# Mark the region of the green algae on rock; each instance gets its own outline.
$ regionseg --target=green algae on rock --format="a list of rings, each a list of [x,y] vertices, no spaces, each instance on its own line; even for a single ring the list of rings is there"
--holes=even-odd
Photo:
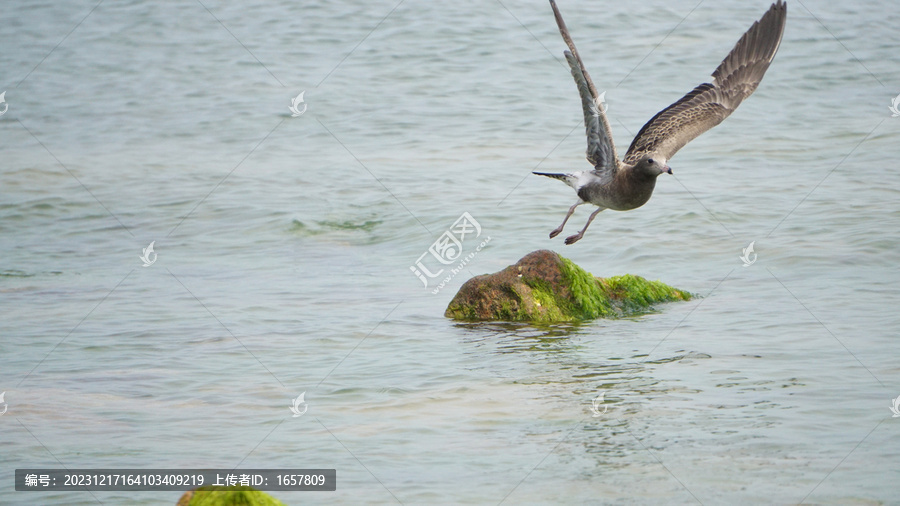
[[[230,506],[234,505],[249,506],[286,506],[285,504],[266,493],[247,486],[205,486],[186,492],[179,500],[176,506]]]
[[[691,299],[691,294],[657,281],[651,281],[629,274],[607,278],[596,278],[569,260],[549,250],[539,250],[528,254],[516,263],[497,273],[477,276],[464,283],[445,311],[445,317],[463,320],[484,320],[558,322],[620,317],[648,311],[657,303]]]

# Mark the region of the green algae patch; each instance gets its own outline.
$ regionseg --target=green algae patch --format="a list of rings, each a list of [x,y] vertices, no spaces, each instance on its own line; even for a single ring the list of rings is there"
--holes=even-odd
[[[629,274],[607,278],[598,278],[598,284],[602,287],[601,290],[611,299],[618,302],[621,311],[628,313],[635,313],[645,311],[653,305],[658,303],[688,300],[692,299],[692,294],[686,291],[674,288],[659,281],[651,281],[641,277]]]
[[[371,231],[378,225],[382,222],[378,220],[368,220],[362,223],[358,223],[353,221],[333,221],[328,220],[324,221],[318,221],[317,223],[322,226],[336,230],[356,230]]]
[[[594,319],[600,317],[616,316],[616,312],[608,295],[602,289],[596,278],[570,260],[560,256],[564,279],[568,286],[575,303],[575,307],[581,312],[580,319]]]
[[[231,487],[219,486],[205,486],[185,493],[178,502],[176,506],[286,506],[285,504],[266,493],[247,486],[235,486]]]
[[[652,281],[630,274],[608,278],[596,278],[576,264],[552,251],[540,250],[527,255],[518,262],[497,273],[474,277],[465,283],[450,303],[445,313],[446,317],[461,320],[527,321],[544,323],[581,321],[599,318],[615,318],[652,311],[654,304],[690,299],[692,294],[657,281]]]

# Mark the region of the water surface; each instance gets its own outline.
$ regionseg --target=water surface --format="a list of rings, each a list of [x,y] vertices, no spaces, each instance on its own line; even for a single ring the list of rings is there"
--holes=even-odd
[[[0,68],[9,111],[0,118],[0,306],[0,386],[9,409],[0,419],[3,504],[174,504],[179,492],[24,493],[12,490],[15,468],[336,468],[337,492],[274,492],[285,503],[626,504],[890,504],[896,496],[898,424],[887,407],[900,392],[898,289],[900,120],[886,110],[900,89],[894,4],[884,1],[842,5],[790,2],[785,41],[759,90],[725,123],[693,142],[670,161],[675,176],[661,178],[651,202],[635,212],[600,214],[582,241],[571,247],[547,238],[574,200],[569,188],[529,172],[586,169],[579,103],[549,6],[542,2],[249,2],[185,2],[11,3],[0,13]],[[767,4],[676,1],[627,6],[606,2],[560,2],[596,86],[607,92],[608,112],[621,153],[646,119],[704,80]],[[573,325],[461,324],[441,317],[454,292],[472,275],[499,270],[541,247],[556,250],[600,277],[633,272],[701,295],[638,317]],[[465,211],[477,220],[490,243],[437,295],[424,287],[408,268]],[[309,412],[293,418],[288,406],[304,391]],[[293,118],[287,107],[302,90],[308,110]],[[745,268],[738,256],[753,240],[758,261]],[[152,240],[158,261],[144,268],[139,257]],[[606,412],[594,417],[591,401],[603,393]],[[589,214],[581,207],[568,226],[575,231]]]

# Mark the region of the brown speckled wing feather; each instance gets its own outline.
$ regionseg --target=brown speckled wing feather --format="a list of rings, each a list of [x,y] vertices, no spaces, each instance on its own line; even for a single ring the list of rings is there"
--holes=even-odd
[[[713,82],[700,85],[676,102],[660,112],[644,125],[633,141],[623,160],[632,165],[646,155],[658,155],[670,159],[679,149],[704,132],[719,124],[735,110],[742,101],[755,91],[769,66],[781,42],[786,18],[786,5],[782,0],[778,0],[741,38],[729,54],[712,74]]]
[[[570,51],[564,52],[581,97],[587,140],[586,158],[595,167],[595,171],[599,176],[613,176],[617,168],[617,156],[609,124],[602,106],[599,102],[599,95],[582,61],[554,0],[550,0],[551,5],[561,34]]]

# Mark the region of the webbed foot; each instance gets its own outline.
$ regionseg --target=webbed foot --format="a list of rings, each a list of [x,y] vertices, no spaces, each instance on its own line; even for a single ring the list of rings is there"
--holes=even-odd
[[[569,245],[573,244],[579,240],[583,237],[583,233],[579,233],[574,235],[570,236],[565,239],[565,245]]]

